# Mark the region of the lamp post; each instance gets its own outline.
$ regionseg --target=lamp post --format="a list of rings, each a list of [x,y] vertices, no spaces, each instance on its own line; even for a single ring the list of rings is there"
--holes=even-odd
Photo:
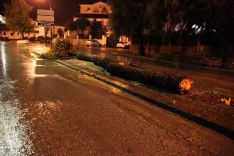
[[[41,19],[43,20],[41,20],[44,25],[45,33],[45,42],[46,44],[46,39],[47,33],[46,34],[47,29],[46,31],[47,27],[49,31],[50,28],[51,44],[52,42],[53,37],[53,33],[54,17],[54,11],[52,9],[52,5],[51,0],[46,0],[48,2],[49,2],[49,8],[50,6],[49,11],[49,12],[45,10],[41,10],[42,14],[41,12],[41,15],[38,16],[43,18]],[[46,1],[45,0],[41,1],[42,0],[36,0],[41,3],[45,2]],[[53,20],[52,20],[48,17],[52,17],[53,15]]]

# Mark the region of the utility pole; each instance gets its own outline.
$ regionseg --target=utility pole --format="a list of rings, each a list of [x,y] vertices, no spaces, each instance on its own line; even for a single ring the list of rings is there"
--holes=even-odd
[[[49,0],[50,6],[50,10],[52,10],[52,7],[51,0]]]
[[[51,49],[52,47],[53,35],[53,30],[54,24],[52,24],[51,27]],[[51,0],[49,0],[50,6],[50,10],[52,10]]]
[[[54,12],[52,8],[52,5],[51,0],[48,0],[47,2],[49,1],[49,8],[50,6],[49,10],[42,9],[38,9],[37,12],[37,19],[38,21],[43,23],[44,27],[44,28],[46,32],[50,30],[50,35],[51,42],[52,44],[53,34],[54,16]],[[46,34],[45,36],[45,43],[46,41]]]

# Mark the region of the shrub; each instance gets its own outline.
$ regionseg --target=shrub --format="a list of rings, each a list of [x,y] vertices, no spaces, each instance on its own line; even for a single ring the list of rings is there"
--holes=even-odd
[[[40,58],[45,59],[59,59],[57,58],[65,59],[69,57],[70,56],[75,56],[75,54],[73,52],[73,47],[69,40],[63,39],[61,40],[56,40],[56,41],[53,45],[52,47],[47,53],[40,55]]]
[[[72,50],[73,47],[69,40],[65,39],[60,39],[62,40],[57,40],[54,45],[52,51],[53,49],[53,51],[58,58],[68,58],[66,57],[71,56],[73,55]]]
[[[114,63],[114,61],[112,59],[108,58],[104,58],[94,57],[92,60],[92,62],[96,65],[100,66],[104,68],[108,68],[107,67],[110,63]]]

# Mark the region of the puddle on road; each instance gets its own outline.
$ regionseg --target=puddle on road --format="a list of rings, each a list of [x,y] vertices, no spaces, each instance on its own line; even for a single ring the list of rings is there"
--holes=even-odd
[[[20,107],[20,103],[18,99],[14,96],[14,92],[13,91],[15,82],[10,80],[8,76],[8,68],[7,55],[6,48],[4,43],[1,43],[0,54],[1,56],[0,67],[2,67],[1,71],[3,72],[0,75],[4,76],[0,80],[0,156],[16,156],[20,155],[21,156],[33,154],[32,149],[32,143],[27,134],[27,132],[30,132],[29,124],[28,124],[24,121],[24,115],[22,111],[19,107]]]
[[[17,99],[12,96],[12,91],[14,83],[14,82],[10,81],[0,80],[0,155],[9,156],[23,155],[27,155],[32,154],[32,143],[25,132],[29,130],[29,126],[23,122],[21,122],[23,119],[24,115],[19,108],[18,109],[20,103]]]

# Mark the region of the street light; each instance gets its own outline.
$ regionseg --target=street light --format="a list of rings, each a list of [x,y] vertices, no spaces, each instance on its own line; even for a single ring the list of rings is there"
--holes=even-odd
[[[46,42],[46,35],[47,37],[46,32],[47,32],[46,29],[48,28],[52,29],[50,30],[51,32],[51,42],[52,44],[53,34],[53,28],[52,26],[54,25],[54,11],[52,9],[51,0],[46,0],[49,1],[50,6],[50,10],[48,11],[49,10],[38,9],[38,16],[37,14],[38,18],[37,17],[38,21],[41,21],[44,26],[45,32],[45,44]],[[37,0],[38,2],[43,3],[46,1],[44,0]],[[51,19],[52,17],[53,19]]]

